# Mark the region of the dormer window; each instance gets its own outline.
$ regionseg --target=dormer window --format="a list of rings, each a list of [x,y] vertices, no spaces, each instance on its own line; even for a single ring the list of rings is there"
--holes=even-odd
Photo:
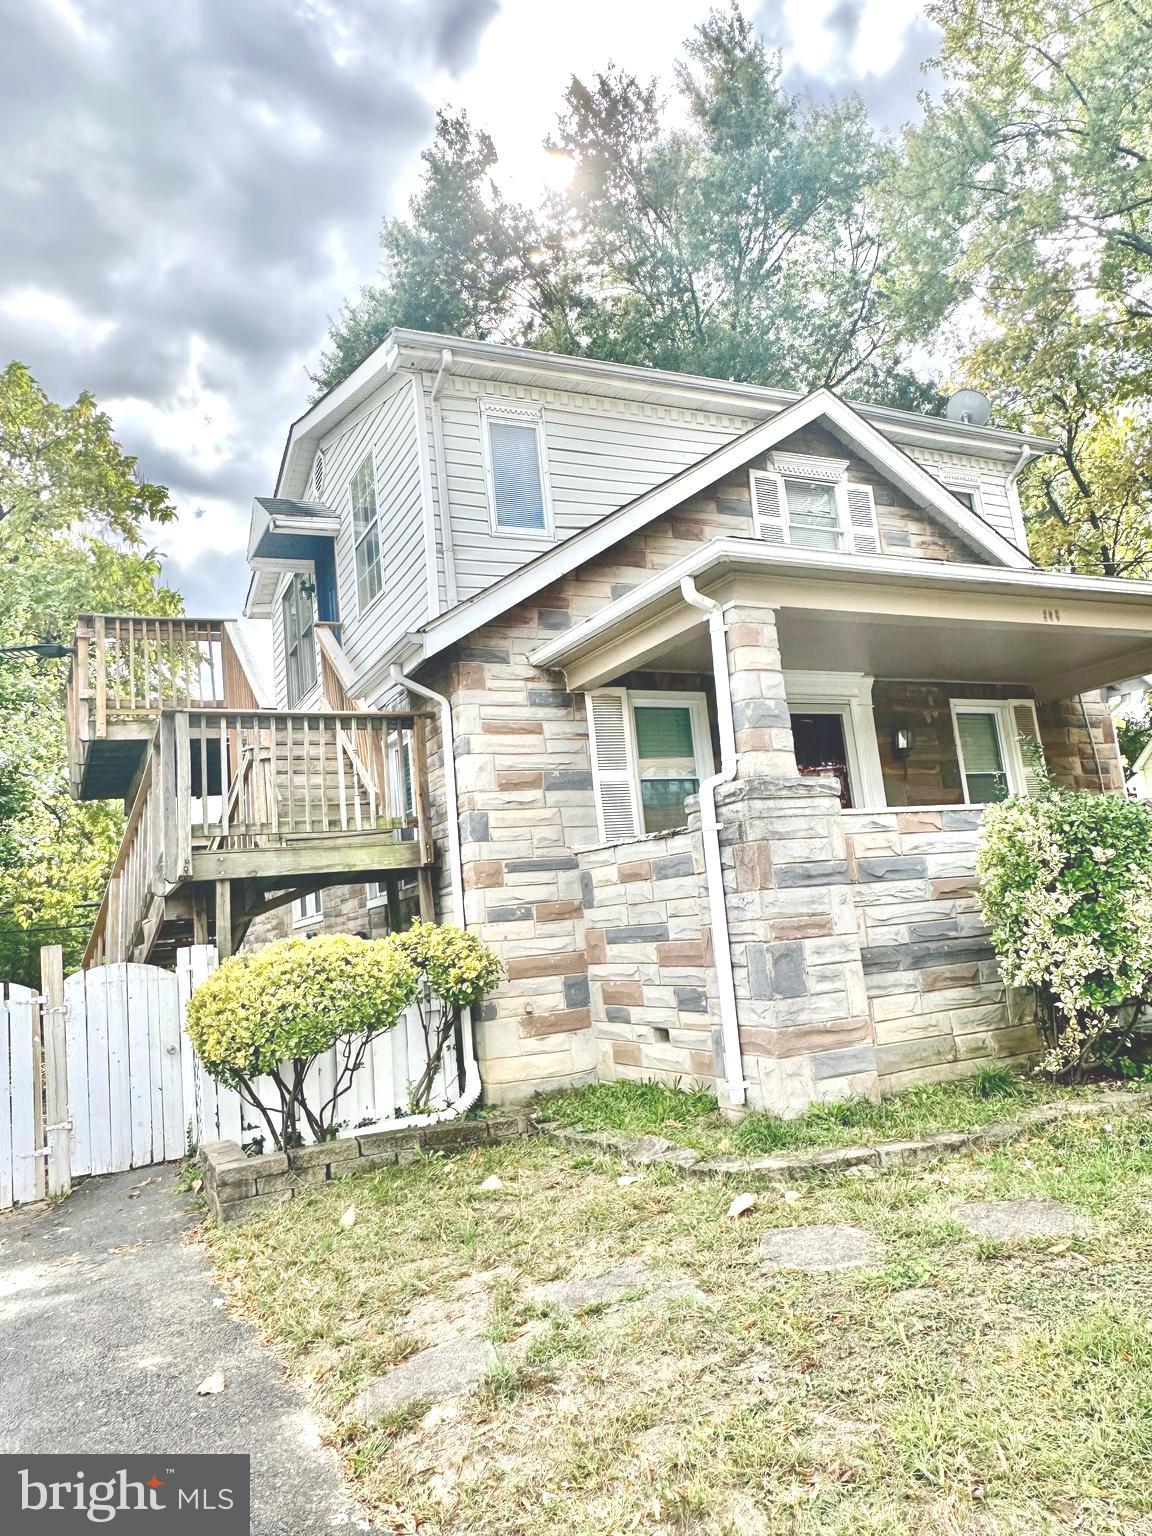
[[[828,549],[840,549],[844,547],[844,536],[835,485],[785,477],[783,482],[790,542],[797,546]]]

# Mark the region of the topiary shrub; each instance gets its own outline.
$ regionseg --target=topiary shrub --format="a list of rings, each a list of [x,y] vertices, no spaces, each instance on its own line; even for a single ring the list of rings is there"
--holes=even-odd
[[[393,941],[420,978],[415,997],[428,1060],[420,1076],[410,1087],[411,1108],[415,1111],[428,1107],[432,1087],[436,1080],[448,1042],[456,1031],[462,1010],[478,1002],[497,985],[503,971],[496,954],[472,933],[451,925],[437,925],[417,920],[408,930],[395,936]]]
[[[393,1026],[421,987],[421,973],[394,939],[372,941],[341,935],[290,939],[226,959],[197,989],[188,1003],[187,1032],[206,1070],[260,1112],[278,1149],[299,1145],[304,1124],[318,1142],[335,1136],[339,1101],[351,1086],[371,1039]],[[306,1075],[317,1058],[336,1049],[338,1074],[322,1102],[309,1102],[308,1093],[318,1094],[315,1084],[306,1089]],[[280,1101],[279,1110],[269,1110],[254,1089],[256,1078],[271,1078]]]
[[[1090,1062],[1109,1059],[1125,1042],[1133,1022],[1152,991],[1152,817],[1147,806],[1112,795],[1058,790],[1044,779],[1039,794],[987,806],[977,870],[981,882],[980,901],[1007,983],[1033,989],[1046,1050],[1042,1065],[1053,1076],[1079,1079]]]

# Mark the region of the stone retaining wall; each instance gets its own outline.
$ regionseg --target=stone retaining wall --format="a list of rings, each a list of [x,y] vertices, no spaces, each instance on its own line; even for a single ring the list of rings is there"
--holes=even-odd
[[[893,1093],[915,1082],[941,1081],[963,1076],[996,1059],[1023,1061],[1033,1056],[1039,1044],[1025,995],[1005,989],[976,898],[975,857],[982,810],[969,808],[844,813],[844,822],[868,1005],[876,1047],[876,1064],[882,1093]]]
[[[224,1223],[245,1219],[294,1197],[298,1191],[351,1174],[413,1161],[425,1153],[454,1151],[532,1134],[535,1126],[522,1112],[467,1120],[444,1121],[423,1126],[399,1128],[297,1148],[290,1153],[274,1152],[249,1157],[235,1141],[207,1143],[198,1148],[203,1174],[203,1193],[213,1217]]]

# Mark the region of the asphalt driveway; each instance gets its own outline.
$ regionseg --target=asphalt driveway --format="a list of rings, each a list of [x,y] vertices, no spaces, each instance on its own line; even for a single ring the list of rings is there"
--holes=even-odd
[[[337,1526],[356,1529],[334,1454],[323,1447],[303,1399],[284,1377],[274,1357],[250,1327],[229,1318],[201,1250],[183,1239],[193,1219],[168,1166],[86,1180],[63,1205],[0,1215],[0,1452],[245,1452],[251,1454],[253,1536],[309,1536]],[[217,1395],[198,1397],[196,1387],[215,1371],[223,1371],[225,1386]]]

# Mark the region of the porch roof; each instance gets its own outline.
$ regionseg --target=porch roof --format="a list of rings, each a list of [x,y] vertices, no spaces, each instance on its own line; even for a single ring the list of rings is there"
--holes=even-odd
[[[785,668],[850,670],[882,677],[1024,684],[1041,699],[1081,693],[1152,672],[1152,583],[1066,575],[1037,570],[824,552],[815,560],[811,551],[730,537],[712,541],[537,650],[529,658],[538,668],[564,670],[571,688],[595,687],[631,670],[652,667],[674,671],[710,671],[709,653],[700,611],[685,602],[679,586],[684,577],[694,578],[704,592],[722,599],[775,606]]]

